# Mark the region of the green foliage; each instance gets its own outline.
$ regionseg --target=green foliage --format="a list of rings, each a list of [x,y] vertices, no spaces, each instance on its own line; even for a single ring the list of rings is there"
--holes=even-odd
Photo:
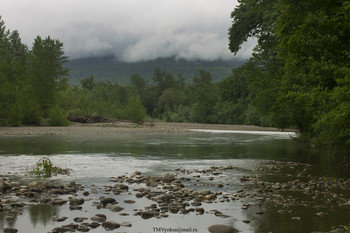
[[[128,101],[128,105],[126,106],[125,115],[126,113],[126,118],[134,122],[139,124],[143,123],[145,118],[146,118],[147,114],[146,115],[146,110],[143,106],[139,96],[132,96],[134,97],[130,97]]]
[[[60,100],[59,92],[66,87],[64,78],[67,74],[67,70],[62,66],[68,59],[64,56],[63,45],[60,41],[51,39],[50,37],[43,39],[38,36],[34,42],[32,50],[28,50],[27,46],[22,43],[18,31],[11,32],[5,28],[5,23],[0,19],[0,80],[1,84],[0,91],[0,125],[18,126],[22,124],[40,124],[42,118],[47,118],[51,108],[55,107]]]
[[[344,228],[344,233],[350,232],[350,225],[345,225],[343,226]]]
[[[55,107],[50,109],[49,114],[49,118],[48,122],[50,126],[65,126],[69,125],[70,122],[69,121],[67,118],[67,112],[63,109],[60,107],[56,105]]]
[[[85,79],[80,80],[80,81],[82,88],[86,89],[91,91],[93,88],[95,84],[94,83],[94,76],[91,76]]]
[[[54,166],[50,159],[43,157],[36,163],[35,168],[31,172],[37,176],[47,177],[51,177],[53,175],[59,175],[57,174],[65,175],[69,175],[71,171],[70,169],[65,169]]]
[[[350,19],[350,2],[341,0],[329,1],[302,1],[276,0],[266,1],[240,0],[238,6],[232,13],[233,23],[229,31],[231,52],[237,53],[242,43],[252,36],[256,37],[258,41],[252,58],[243,66],[234,71],[234,76],[222,82],[221,95],[223,99],[239,99],[241,95],[238,90],[244,90],[248,95],[243,95],[255,113],[253,122],[259,122],[263,125],[267,123],[281,127],[297,127],[301,133],[302,139],[319,146],[350,148],[350,129],[349,120],[350,114],[349,83],[350,46],[348,38],[350,31],[348,23]],[[245,110],[247,114],[253,112]],[[224,88],[228,85],[232,88]]]

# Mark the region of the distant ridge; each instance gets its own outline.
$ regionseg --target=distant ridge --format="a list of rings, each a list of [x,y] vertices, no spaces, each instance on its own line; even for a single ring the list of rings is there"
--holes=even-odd
[[[130,83],[130,76],[133,74],[139,74],[149,83],[151,83],[153,72],[156,69],[164,70],[172,74],[176,77],[181,74],[187,81],[193,79],[193,77],[198,75],[198,71],[202,69],[211,72],[214,83],[215,82],[219,81],[231,75],[232,69],[240,66],[246,61],[242,60],[224,60],[206,61],[202,60],[188,61],[183,59],[167,58],[159,58],[154,60],[130,63],[119,61],[112,56],[106,56],[102,57],[91,57],[72,60],[65,66],[70,69],[69,83],[73,85],[79,85],[81,79],[83,79],[93,75],[96,82],[101,81],[112,81],[110,82],[126,85]]]

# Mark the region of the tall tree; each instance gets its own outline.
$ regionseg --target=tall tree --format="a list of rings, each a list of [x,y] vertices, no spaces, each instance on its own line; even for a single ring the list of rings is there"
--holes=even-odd
[[[68,70],[62,65],[68,61],[68,57],[64,56],[63,45],[59,40],[51,39],[49,36],[43,40],[39,35],[33,43],[33,47],[31,52],[30,61],[30,66],[29,68],[31,79],[34,96],[41,109],[44,113],[44,116],[47,116],[48,110],[56,104],[57,104],[57,94],[60,88],[65,81],[65,76],[69,75],[68,74]]]

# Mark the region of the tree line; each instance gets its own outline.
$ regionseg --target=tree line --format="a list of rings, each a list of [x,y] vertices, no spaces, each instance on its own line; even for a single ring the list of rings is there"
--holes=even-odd
[[[66,77],[68,72],[62,65],[69,60],[64,54],[62,43],[49,37],[43,39],[37,36],[30,51],[22,42],[17,31],[10,32],[5,29],[4,22],[0,20],[0,82],[0,125],[41,124],[61,125],[68,124],[67,115],[76,116],[95,113],[107,117],[119,119],[127,119],[140,123],[147,117],[164,121],[233,124],[249,124],[299,129],[300,135],[299,140],[315,145],[333,148],[340,147],[350,151],[350,47],[349,42],[350,28],[348,24],[350,15],[350,1],[339,0],[305,1],[275,0],[240,0],[238,5],[231,14],[233,21],[229,31],[229,49],[236,54],[244,41],[251,37],[257,38],[257,43],[251,58],[239,68],[233,69],[230,76],[219,82],[212,82],[212,76],[208,71],[202,70],[189,82],[180,75],[176,77],[164,70],[157,69],[153,72],[151,84],[146,83],[142,76],[135,74],[130,77],[131,85],[121,85],[108,82],[95,82],[93,75],[83,79],[79,87],[68,86]]]

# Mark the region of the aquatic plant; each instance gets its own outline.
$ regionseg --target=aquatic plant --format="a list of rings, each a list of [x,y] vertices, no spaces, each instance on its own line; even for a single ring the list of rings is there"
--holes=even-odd
[[[45,157],[42,157],[36,164],[34,169],[32,171],[35,175],[40,176],[46,177],[50,177],[53,175],[59,175],[57,174],[65,175],[69,175],[71,170],[72,169],[62,168],[54,166],[50,159]]]
[[[345,231],[342,231],[345,233],[350,232],[350,225],[345,225],[343,226]]]

